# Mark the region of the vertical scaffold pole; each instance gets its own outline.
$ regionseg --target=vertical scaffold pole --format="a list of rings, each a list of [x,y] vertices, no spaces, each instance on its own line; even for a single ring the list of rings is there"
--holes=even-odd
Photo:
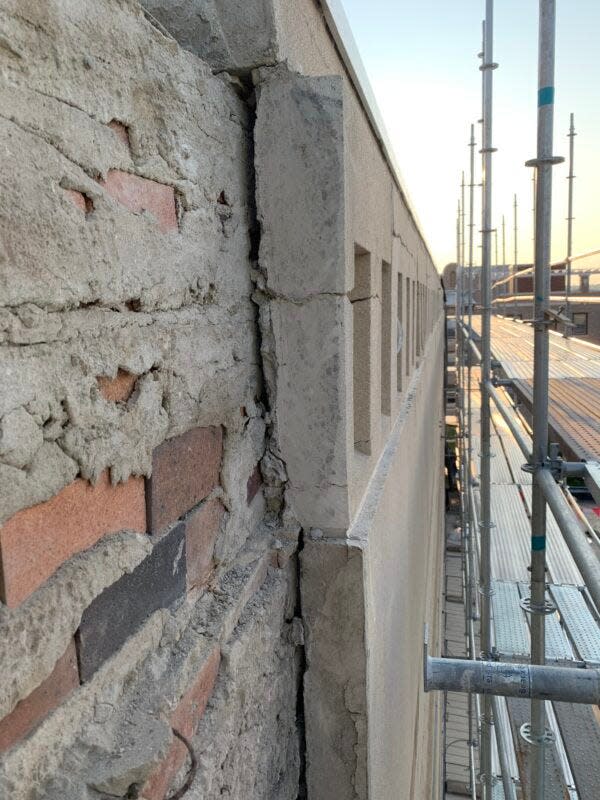
[[[490,435],[491,429],[490,398],[487,386],[492,377],[491,370],[491,283],[492,155],[495,151],[492,142],[493,70],[498,66],[493,62],[493,45],[494,5],[493,0],[486,0],[486,11],[482,69],[483,75],[483,138],[481,151],[483,156],[482,261],[482,353],[481,376],[481,464],[480,468],[481,500],[481,545],[480,590],[482,596],[481,627],[482,658],[487,659],[492,658],[491,631],[491,533],[492,529],[490,483]],[[492,742],[493,710],[491,698],[484,695],[482,731],[481,767],[485,800],[492,800]]]
[[[539,36],[537,122],[537,157],[526,164],[535,168],[536,201],[534,269],[534,360],[532,465],[534,469],[531,532],[531,596],[529,602],[531,614],[531,663],[545,664],[546,564],[546,502],[539,479],[540,472],[548,468],[548,394],[549,350],[550,268],[552,189],[552,166],[562,160],[553,157],[554,77],[556,0],[539,0]],[[545,743],[546,739],[545,704],[543,700],[531,700],[531,724],[522,728],[522,734],[531,744],[531,800],[543,800],[545,792]]]
[[[518,257],[518,205],[517,196],[515,193],[514,198],[514,203],[513,207],[514,217],[513,221],[514,241],[513,268],[513,272],[512,291],[514,303],[514,312],[513,316],[517,317],[517,302],[516,298],[517,288],[517,281],[516,277],[517,273]]]
[[[461,287],[460,334],[462,349],[460,388],[461,396],[461,417],[460,421],[461,427],[461,442],[462,446],[461,459],[462,470],[461,477],[461,506],[463,509],[462,528],[463,546],[466,540],[469,521],[469,496],[467,484],[467,448],[466,425],[466,408],[465,379],[466,359],[470,357],[468,345],[464,337],[464,326],[466,283],[465,267],[466,261],[466,253],[465,220],[466,216],[465,195],[465,174],[463,170],[461,177],[461,194],[460,239],[461,243],[460,252]]]
[[[571,316],[570,306],[572,257],[573,231],[573,203],[574,175],[573,171],[574,167],[574,138],[576,135],[574,124],[574,114],[570,113],[570,128],[568,136],[569,140],[569,164],[568,187],[567,248],[566,271],[566,299],[565,314],[570,320]],[[564,336],[568,337],[570,333],[570,326],[564,325]]]
[[[475,146],[474,125],[471,123],[469,147],[470,151],[469,168],[469,222],[468,259],[468,329],[466,390],[467,394],[467,420],[466,483],[465,490],[467,495],[468,523],[466,544],[469,567],[469,583],[466,589],[467,624],[471,631],[475,616],[474,597],[475,583],[474,564],[473,517],[471,505],[472,426],[472,400],[471,396],[472,354],[470,343],[472,336],[473,282],[474,211],[474,192]],[[469,694],[468,699],[470,770],[471,793],[473,797],[477,798],[477,787],[474,780],[476,770],[474,764],[477,741],[477,733],[478,727],[473,725],[473,695]],[[471,659],[477,659],[477,654],[474,650],[474,636],[469,638],[469,653]]]

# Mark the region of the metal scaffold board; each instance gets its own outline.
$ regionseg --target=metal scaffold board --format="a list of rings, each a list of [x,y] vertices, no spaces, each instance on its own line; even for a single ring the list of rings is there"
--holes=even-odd
[[[559,728],[580,800],[596,800],[600,795],[600,725],[592,707],[578,704],[555,702],[553,705]]]
[[[523,610],[520,605],[520,597],[518,585],[512,582],[494,581],[492,598],[495,645],[501,660],[520,660],[529,658],[530,648],[530,640],[528,627]]]
[[[495,579],[509,581],[527,581],[529,577],[528,568],[530,561],[530,522],[517,485],[499,485],[492,486],[491,499],[491,514],[494,527],[491,533],[492,574]]]
[[[561,625],[557,613],[549,614],[545,617],[545,652],[547,661],[562,662],[572,662],[576,659],[573,650]],[[521,598],[525,598],[530,596],[530,584],[519,583],[519,593]],[[548,593],[546,599],[550,599]]]
[[[555,584],[569,584],[577,586],[583,585],[583,579],[573,559],[556,521],[550,510],[547,509],[546,529],[547,543],[547,563],[551,581]],[[523,485],[522,489],[528,511],[531,515],[532,499],[532,485]]]
[[[568,633],[576,648],[581,659],[589,664],[600,665],[600,630],[597,622],[590,610],[581,592],[577,587],[569,586],[551,586],[551,592]]]
[[[513,477],[506,458],[500,438],[496,435],[490,435],[491,459],[490,466],[491,484],[514,484]]]
[[[498,710],[499,714],[494,719],[494,737],[496,741],[501,735],[507,748],[507,756],[509,771],[513,783],[517,788],[519,781],[519,770],[514,746],[512,738],[511,724],[506,704],[506,698],[499,698]],[[501,771],[498,753],[494,751],[493,770],[495,774],[501,774]]]
[[[497,412],[494,418],[494,423],[501,439],[503,448],[513,477],[513,482],[519,484],[532,484],[532,475],[521,468],[527,462],[525,457],[512,435],[508,430],[504,421]],[[498,418],[504,425],[505,430],[499,428],[495,418]],[[523,428],[523,434],[528,439],[528,435]]]
[[[530,756],[531,746],[520,736],[520,729],[523,724],[530,722],[530,700],[518,698],[507,698],[507,706],[516,748],[521,784],[523,788],[523,795],[526,799],[531,796],[530,777]],[[545,800],[564,800],[568,796],[557,754],[555,744],[545,746]]]

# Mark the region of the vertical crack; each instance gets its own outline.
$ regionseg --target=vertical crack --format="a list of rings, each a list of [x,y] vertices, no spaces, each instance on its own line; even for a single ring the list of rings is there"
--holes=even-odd
[[[275,382],[277,365],[268,304],[269,300],[264,291],[263,272],[260,265],[261,225],[258,215],[257,182],[255,155],[255,134],[257,111],[257,93],[250,73],[243,75],[236,74],[237,91],[247,105],[249,120],[247,155],[248,163],[248,195],[247,200],[250,247],[249,258],[253,268],[252,280],[254,285],[252,299],[256,309],[255,323],[262,383],[260,401],[267,424],[265,453],[261,462],[267,505],[267,522],[274,527],[289,527],[289,520],[285,520],[285,489],[287,481],[287,470],[278,447],[275,414],[276,391]],[[304,696],[304,680],[307,666],[304,644],[297,646],[297,664],[296,723],[299,752],[299,767],[297,800],[303,800],[307,797],[306,776],[306,742]],[[295,584],[292,588],[295,592],[294,617],[302,620],[302,609],[300,575],[300,555],[304,545],[304,533],[300,528],[296,555]]]

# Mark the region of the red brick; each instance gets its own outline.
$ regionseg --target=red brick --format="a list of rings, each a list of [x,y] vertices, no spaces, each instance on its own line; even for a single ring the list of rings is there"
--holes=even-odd
[[[148,525],[151,532],[156,533],[175,521],[209,495],[212,490],[218,485],[222,452],[222,431],[220,427],[194,428],[182,435],[166,441],[156,448],[153,454],[152,478],[148,480],[147,493]]]
[[[108,194],[131,211],[138,214],[147,210],[156,220],[161,231],[178,230],[174,189],[172,187],[119,170],[110,170],[105,181],[100,182]]]
[[[30,695],[19,702],[10,714],[0,721],[0,752],[4,752],[26,736],[30,732],[55,708],[59,706],[73,690],[79,686],[76,651],[74,641],[71,641],[66,651],[56,664],[52,673]]]
[[[93,209],[93,204],[90,198],[89,198],[81,192],[70,189],[66,189],[65,194],[80,210],[86,214],[90,213]]]
[[[134,389],[138,376],[123,370],[119,369],[115,378],[110,378],[106,376],[98,376],[97,381],[102,395],[108,402],[124,402],[129,399]]]
[[[180,733],[188,740],[192,738],[203,715],[208,701],[213,691],[218,672],[220,661],[220,650],[216,647],[203,666],[194,684],[182,698],[170,719],[171,726]],[[157,767],[143,787],[141,794],[147,800],[163,800],[171,783],[187,757],[187,750],[183,743],[175,738],[169,752],[162,764]]]
[[[128,149],[130,147],[130,143],[129,134],[127,126],[120,122],[116,120],[112,120],[108,125],[122,142],[127,145]]]
[[[188,589],[206,584],[214,567],[214,548],[225,510],[219,499],[214,498],[207,501],[186,519],[186,543],[187,583]]]
[[[259,464],[257,464],[247,482],[247,504],[250,505],[258,492],[262,485],[262,477]]]
[[[58,567],[75,554],[89,548],[105,535],[127,529],[142,532],[146,531],[144,488],[144,478],[130,478],[127,482],[114,486],[110,484],[107,470],[94,486],[82,479],[77,479],[50,500],[19,512],[9,519],[0,529],[0,599],[10,607],[17,606],[48,579]]]

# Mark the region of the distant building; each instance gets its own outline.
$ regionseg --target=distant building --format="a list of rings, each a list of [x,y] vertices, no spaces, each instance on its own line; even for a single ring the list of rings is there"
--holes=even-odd
[[[594,251],[572,259],[570,290],[568,296],[569,315],[575,327],[571,328],[571,334],[600,344],[600,251]],[[533,264],[517,265],[517,270],[512,270],[510,275],[493,283],[492,292],[492,300],[495,312],[521,319],[533,319],[533,291],[534,287]],[[567,265],[565,260],[551,264],[551,298],[553,310],[567,313]],[[559,322],[555,322],[553,328],[564,333],[564,326]]]
[[[595,251],[573,258],[569,298],[569,313],[574,326],[571,330],[572,335],[600,344],[600,251]],[[495,313],[526,320],[533,318],[533,303],[534,287],[533,264],[526,263],[515,265],[492,265],[492,302]],[[566,261],[560,261],[551,265],[551,297],[553,310],[566,313],[567,301],[566,293],[567,283]],[[469,308],[469,282],[472,287],[473,312],[478,314],[481,306],[481,266],[473,266],[471,277],[466,267],[463,290],[464,308]],[[453,310],[456,306],[457,265],[451,262],[443,269],[442,280],[446,297],[446,307]],[[552,327],[564,333],[564,326],[557,321]]]

